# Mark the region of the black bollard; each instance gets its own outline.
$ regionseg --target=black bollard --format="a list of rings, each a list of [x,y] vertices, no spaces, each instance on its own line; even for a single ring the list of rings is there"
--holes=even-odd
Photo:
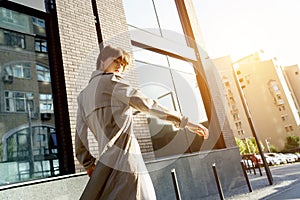
[[[252,187],[247,174],[246,172],[244,163],[241,161],[240,164],[241,162],[242,169],[247,183],[249,190],[249,192],[252,192]]]
[[[258,159],[256,158],[259,172],[261,177],[262,176],[261,167],[260,169],[261,164],[260,164]]]
[[[260,176],[262,176],[261,167],[260,169],[260,164],[258,164],[258,168],[259,170]]]
[[[176,173],[175,169],[172,169],[171,171],[173,183],[176,195],[176,199],[179,200],[181,200],[181,197],[178,184]]]
[[[224,200],[224,196],[220,181],[218,176],[216,168],[216,164],[214,162],[212,166],[215,178],[215,179],[217,186],[219,194],[221,200]]]

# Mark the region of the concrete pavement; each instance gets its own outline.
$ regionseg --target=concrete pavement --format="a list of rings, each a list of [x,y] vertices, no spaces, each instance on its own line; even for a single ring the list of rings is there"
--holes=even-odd
[[[234,200],[246,199],[257,200],[293,200],[300,199],[300,162],[296,163],[270,167],[273,179],[273,185],[269,185],[269,183],[266,175],[262,167],[262,176],[260,176],[258,172],[255,176],[252,172],[252,174],[248,174],[251,184],[253,191],[250,193],[245,180],[245,185],[232,191],[227,192],[225,195],[224,193],[225,199]],[[216,198],[217,197],[213,197],[212,199]]]

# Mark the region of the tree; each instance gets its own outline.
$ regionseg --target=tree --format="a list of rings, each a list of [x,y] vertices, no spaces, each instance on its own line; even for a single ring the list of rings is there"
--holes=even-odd
[[[256,142],[255,138],[246,139],[240,140],[242,139],[235,138],[238,148],[239,146],[240,154],[244,154],[251,153],[258,154],[259,152]],[[260,144],[262,149],[262,152],[265,148],[262,142],[260,140]]]
[[[288,151],[293,150],[299,148],[300,144],[300,138],[298,136],[294,135],[291,135],[286,137],[286,141],[284,149],[284,151]]]
[[[235,137],[235,139],[236,143],[239,148],[240,154],[244,154],[249,153],[247,149],[247,147],[245,143],[240,139]]]
[[[251,151],[256,154],[260,153],[259,152],[257,144],[255,138],[251,138],[250,140],[251,144]],[[265,148],[262,142],[263,141],[259,141],[262,151],[264,151]]]

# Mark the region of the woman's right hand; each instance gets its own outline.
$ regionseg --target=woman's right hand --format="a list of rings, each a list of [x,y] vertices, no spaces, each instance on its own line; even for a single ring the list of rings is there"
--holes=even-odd
[[[204,139],[208,139],[209,135],[209,132],[207,128],[201,124],[196,124],[189,122],[188,122],[186,126],[189,130],[199,135],[204,137]]]
[[[86,170],[87,173],[90,178],[94,170],[95,166],[94,164]]]

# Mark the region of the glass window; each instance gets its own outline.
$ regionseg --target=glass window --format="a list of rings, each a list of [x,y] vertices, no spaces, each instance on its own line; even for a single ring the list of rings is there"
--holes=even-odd
[[[31,78],[31,67],[30,63],[25,63],[27,62],[21,63],[17,63],[19,62],[12,64],[11,63],[7,64],[4,64],[2,72],[2,79],[4,83],[13,83],[15,77],[16,78],[22,79],[26,79],[30,80]]]
[[[163,37],[166,38],[170,39],[174,41],[182,44],[186,44],[186,40],[185,39],[183,30],[179,16],[179,14],[174,0],[154,0],[155,6],[157,13],[160,26],[162,34]]]
[[[45,21],[41,19],[34,17],[32,17],[32,23],[33,33],[37,35],[37,36],[44,37],[46,36]]]
[[[32,93],[19,92],[15,91],[6,91],[4,92],[5,96],[5,104],[6,108],[5,111],[8,112],[23,112],[28,111],[28,106],[30,106],[32,110],[33,106],[34,108],[33,104],[34,104],[32,99],[33,95]]]
[[[45,21],[36,17],[32,17],[32,23],[37,26],[44,28],[45,28]]]
[[[155,0],[123,0],[127,21],[130,27],[135,27],[155,34],[171,40],[178,43],[185,44],[186,46],[186,43],[183,30],[175,2],[174,0],[165,0],[161,1]]]
[[[4,28],[17,31],[26,33],[30,33],[30,32],[29,19],[28,21],[29,16],[6,8],[1,8],[0,6],[0,26]]]
[[[31,77],[31,68],[30,64],[24,63],[18,63],[14,64],[11,64],[4,66],[3,75],[10,75],[16,78],[21,78],[30,79]]]
[[[166,107],[170,109],[180,111],[170,72],[168,68],[161,67],[154,65],[137,61],[136,63],[137,65],[141,91],[145,94],[150,98],[155,99],[161,104]],[[159,157],[177,154],[181,154],[185,152],[189,149],[189,142],[186,137],[184,130],[179,130],[175,128],[169,123],[165,121],[161,120],[149,115],[147,118],[153,146],[155,156]]]
[[[196,123],[202,122],[206,122],[207,118],[200,93],[195,74],[192,64],[187,62],[168,57],[166,55],[155,53],[144,49],[139,51],[134,51],[139,79],[142,92],[152,99],[156,99],[159,103],[168,108],[180,112],[184,115],[188,116],[190,120]],[[159,157],[185,153],[199,151],[203,142],[203,138],[199,137],[194,134],[189,134],[187,130],[178,130],[171,125],[169,123],[151,116],[148,116],[148,122],[154,149],[155,156]],[[160,57],[165,59],[154,59]],[[156,56],[147,56],[151,54]],[[161,65],[159,65],[159,61],[161,61]]]
[[[139,78],[141,82],[141,89],[147,96],[151,98],[156,99],[165,106],[173,110],[179,110],[178,107],[177,97],[176,96],[174,86],[172,82],[172,78],[169,69],[151,64],[147,63],[144,63],[140,61],[137,61],[137,63]]]
[[[207,121],[207,118],[199,87],[196,78],[195,74],[172,70],[173,79],[174,79],[175,86],[183,114],[190,117],[189,118],[190,120],[195,123],[201,123]]]
[[[47,67],[37,64],[36,63],[37,77],[38,81],[40,81],[51,82],[50,73],[49,67],[48,69]]]
[[[45,20],[4,8],[0,8],[0,72],[1,76],[0,85],[0,120],[1,124],[0,139],[0,185],[60,175],[60,170],[58,156],[59,151],[57,145],[53,101],[50,72],[47,48],[47,37],[45,29]]]
[[[0,184],[11,183],[36,178],[48,177],[59,174],[59,164],[57,154],[56,133],[54,127],[42,125],[36,125],[25,128],[19,127],[14,132],[9,132],[3,136],[2,143],[2,159],[5,163],[0,166],[3,169],[10,168],[10,169],[1,174]]]
[[[40,113],[52,113],[54,112],[53,107],[53,105],[52,94],[40,94],[39,103],[40,101]]]
[[[161,35],[158,22],[157,20],[157,16],[155,10],[154,5],[152,0],[123,0],[127,23],[132,26],[135,27],[139,28],[158,35]]]
[[[156,65],[160,66],[169,67],[169,63],[166,55],[163,55],[149,50],[136,47],[134,47],[133,50],[135,59],[141,61],[145,62],[146,63],[151,63],[152,65]]]
[[[4,33],[4,37],[3,44],[9,47],[14,47],[25,49],[25,35],[11,31],[3,31]]]
[[[47,44],[46,40],[42,39],[40,39],[36,38],[35,41],[35,51],[38,52],[47,53]]]

